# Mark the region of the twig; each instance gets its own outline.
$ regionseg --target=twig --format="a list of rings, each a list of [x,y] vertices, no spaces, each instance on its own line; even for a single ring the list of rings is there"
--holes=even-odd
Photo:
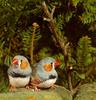
[[[34,22],[32,25],[33,29],[32,36],[31,44],[30,55],[30,62],[32,66],[33,64],[33,57],[34,45],[34,41],[36,29],[40,26],[38,24]]]
[[[42,4],[43,10],[45,14],[46,18],[44,17],[45,20],[49,22],[50,31],[51,31],[56,41],[54,42],[57,42],[60,46],[62,50],[63,52],[64,50],[64,46],[66,45],[63,45],[64,43],[64,39],[59,36],[59,32],[56,31],[56,24],[53,18],[53,17],[55,10],[55,5],[53,8],[51,12],[49,12],[48,8],[45,2],[45,0]],[[61,42],[62,40],[63,42],[63,43]]]
[[[51,12],[51,19],[53,19],[53,17],[55,10],[56,7],[54,6]]]
[[[68,79],[69,89],[72,93],[73,89],[71,76],[71,70],[69,68],[68,75]]]

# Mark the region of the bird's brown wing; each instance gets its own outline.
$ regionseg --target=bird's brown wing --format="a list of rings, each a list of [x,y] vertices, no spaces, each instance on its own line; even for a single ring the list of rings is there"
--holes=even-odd
[[[42,79],[41,81],[39,75],[37,75],[37,71],[35,65],[32,69],[32,73],[31,84],[33,85],[37,85],[41,83],[42,81]]]

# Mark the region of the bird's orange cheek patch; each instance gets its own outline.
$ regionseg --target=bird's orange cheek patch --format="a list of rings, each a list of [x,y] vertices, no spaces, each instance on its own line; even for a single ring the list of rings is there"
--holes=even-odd
[[[48,72],[52,70],[52,65],[50,64],[45,64],[44,66],[44,70]]]
[[[28,63],[27,62],[23,60],[21,64],[20,65],[21,70],[22,69],[26,69],[28,67]]]

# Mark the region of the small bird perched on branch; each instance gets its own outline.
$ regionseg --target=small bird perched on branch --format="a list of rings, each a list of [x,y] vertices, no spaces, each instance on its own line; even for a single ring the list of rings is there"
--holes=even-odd
[[[18,55],[14,57],[12,61],[11,65],[8,70],[8,74],[10,87],[10,91],[15,91],[16,89],[16,88],[20,87],[24,87],[29,84],[30,78],[31,78],[32,70],[28,61],[24,56]]]
[[[59,66],[61,64],[60,60],[56,60],[50,57],[47,57],[43,59],[37,63],[33,66],[33,72],[32,74],[31,85],[35,88],[33,89],[38,90],[38,88],[48,88],[52,86],[53,86],[56,81],[58,77],[58,75],[55,69],[55,67]]]

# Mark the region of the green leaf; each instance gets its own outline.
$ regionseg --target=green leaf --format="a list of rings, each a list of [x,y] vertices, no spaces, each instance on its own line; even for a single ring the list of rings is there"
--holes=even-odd
[[[72,0],[74,6],[78,6],[76,5],[82,0]]]
[[[79,74],[79,73],[75,71],[76,75],[81,79],[84,80],[85,78],[85,74]]]
[[[7,55],[4,61],[4,63],[5,65],[10,66],[12,59],[12,57],[8,55]]]

